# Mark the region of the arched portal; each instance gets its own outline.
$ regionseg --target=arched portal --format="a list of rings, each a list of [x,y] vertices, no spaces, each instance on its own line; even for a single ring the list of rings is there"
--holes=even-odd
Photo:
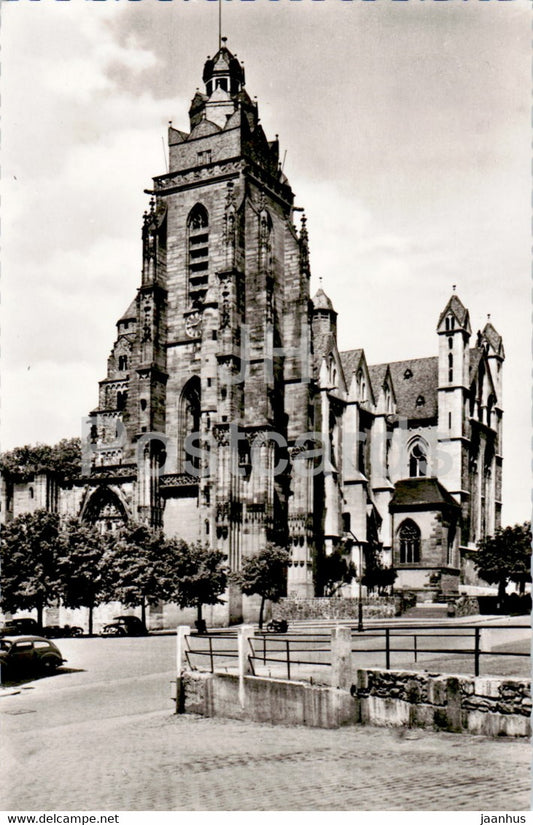
[[[82,520],[97,526],[102,533],[109,532],[116,532],[128,523],[128,515],[125,507],[119,496],[107,486],[101,486],[94,491],[88,500],[82,512]]]

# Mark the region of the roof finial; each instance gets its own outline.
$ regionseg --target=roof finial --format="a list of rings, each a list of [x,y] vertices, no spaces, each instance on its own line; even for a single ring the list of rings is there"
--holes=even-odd
[[[457,292],[456,291],[456,285],[455,283],[452,287],[453,293]]]
[[[489,312],[487,315],[487,319],[489,322],[491,318],[491,314]]]
[[[321,276],[319,276],[319,282],[320,288],[322,288],[323,282],[323,277]]]

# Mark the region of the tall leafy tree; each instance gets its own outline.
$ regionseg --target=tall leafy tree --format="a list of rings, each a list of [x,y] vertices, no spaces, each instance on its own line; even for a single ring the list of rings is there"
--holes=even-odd
[[[525,591],[525,582],[531,582],[531,545],[532,539],[531,522],[524,523],[497,529],[493,536],[478,541],[478,551],[473,557],[473,562],[481,577],[489,583],[498,585],[498,597],[500,602],[504,602],[507,583],[511,581],[519,584],[521,592]]]
[[[58,557],[61,550],[60,523],[58,515],[42,509],[31,513],[22,514],[4,526],[0,538],[0,554],[2,565],[2,583],[0,603],[3,610],[13,612],[20,610],[37,610],[37,622],[42,625],[44,608],[56,604],[61,592],[61,584],[58,566]]]
[[[321,557],[319,561],[319,577],[323,590],[325,596],[331,597],[335,595],[344,584],[349,584],[357,574],[356,568],[352,561],[342,555],[340,551],[337,550],[327,556]]]
[[[203,627],[202,605],[223,604],[221,596],[226,589],[228,580],[227,569],[225,565],[226,557],[221,551],[212,550],[200,543],[196,543],[189,546],[183,545],[174,572],[174,593],[171,599],[178,603],[180,607],[195,607],[197,611],[197,626],[199,630]]]
[[[107,592],[109,598],[115,599],[130,607],[141,607],[142,622],[146,623],[146,607],[174,598],[176,571],[188,549],[183,541],[176,539],[166,539],[162,531],[143,524],[133,523],[124,528],[107,552],[106,559],[108,570]]]
[[[261,550],[257,554],[244,558],[240,570],[232,574],[231,578],[241,589],[245,595],[261,595],[261,602],[259,616],[259,628],[262,629],[264,616],[264,608],[266,600],[277,602],[286,592],[287,569],[290,559],[290,554],[286,549],[269,543]]]
[[[74,478],[80,475],[81,467],[81,442],[79,438],[63,439],[54,446],[42,444],[21,446],[0,455],[0,469],[10,474],[20,480],[26,480],[33,475],[45,471],[53,472],[64,478]]]
[[[100,531],[93,525],[82,522],[78,519],[72,517],[63,526],[61,533],[60,551],[58,557],[58,568],[61,586],[61,598],[66,607],[73,608],[86,607],[89,611],[88,631],[91,636],[93,632],[93,609],[105,600],[109,582],[108,568],[105,558],[107,543]]]
[[[397,577],[397,573],[395,569],[391,567],[387,567],[383,564],[380,545],[375,542],[370,542],[365,546],[364,559],[365,563],[364,572],[362,579],[362,584],[367,587],[369,593],[377,589],[378,595],[385,595],[387,588],[393,585]]]

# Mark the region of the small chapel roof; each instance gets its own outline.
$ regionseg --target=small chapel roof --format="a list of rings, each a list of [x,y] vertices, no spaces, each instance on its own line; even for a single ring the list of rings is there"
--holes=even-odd
[[[403,479],[396,483],[390,506],[391,511],[409,509],[416,509],[422,507],[434,506],[441,507],[445,505],[450,507],[459,508],[460,506],[439,481],[433,477]]]

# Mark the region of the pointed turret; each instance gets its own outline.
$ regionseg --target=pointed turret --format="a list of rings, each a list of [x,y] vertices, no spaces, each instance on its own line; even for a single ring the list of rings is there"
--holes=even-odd
[[[438,326],[437,330],[439,334],[444,334],[461,330],[471,336],[471,330],[469,314],[468,309],[464,306],[460,299],[454,291],[445,308],[439,318]]]
[[[337,329],[337,314],[330,299],[320,286],[312,300],[313,306],[313,331],[315,335],[333,333],[336,337]]]
[[[482,331],[478,333],[478,347],[482,348],[486,355],[490,368],[492,380],[496,396],[496,406],[501,410],[502,400],[502,366],[505,359],[505,353],[502,338],[490,321],[490,314],[487,321]]]
[[[204,119],[222,129],[226,126],[228,120],[238,108],[240,99],[245,100],[249,108],[254,106],[244,91],[245,73],[242,65],[226,46],[226,37],[221,38],[222,45],[213,58],[208,57],[203,69],[203,81],[205,85],[205,94],[197,90],[192,102],[189,112],[192,130]]]
[[[440,315],[437,328],[437,333],[440,337],[439,352],[439,387],[467,387],[469,382],[469,353],[468,344],[471,334],[471,328],[468,310],[454,291],[445,308]]]

